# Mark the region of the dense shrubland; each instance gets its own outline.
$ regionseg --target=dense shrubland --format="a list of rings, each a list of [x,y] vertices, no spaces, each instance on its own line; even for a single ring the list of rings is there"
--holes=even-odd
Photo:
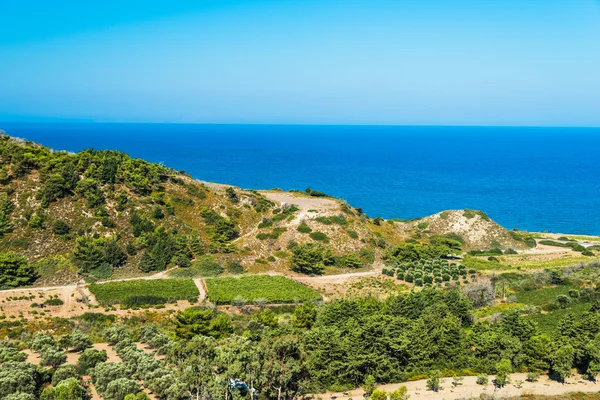
[[[289,398],[326,389],[343,390],[364,385],[377,397],[373,384],[428,377],[433,391],[440,377],[469,374],[479,376],[482,383],[490,374],[496,374],[495,385],[502,387],[510,372],[529,371],[533,380],[537,374],[549,373],[559,381],[569,378],[573,367],[594,380],[600,372],[600,305],[588,302],[588,309],[576,319],[568,315],[558,322],[554,334],[543,333],[531,319],[515,311],[506,312],[494,319],[479,321],[473,317],[473,305],[469,298],[458,291],[426,288],[386,299],[362,298],[335,301],[318,305],[310,302],[282,311],[264,306],[244,309],[242,314],[227,315],[212,308],[194,307],[160,319],[153,318],[159,325],[149,323],[150,314],[144,318],[128,318],[125,325],[116,324],[114,319],[88,318],[78,326],[90,334],[100,329],[104,340],[112,345],[120,358],[121,362],[107,362],[106,354],[93,348],[87,335],[75,329],[68,335],[53,337],[43,334],[21,336],[31,349],[42,356],[42,364],[52,368],[48,370],[25,363],[19,346],[4,341],[0,346],[0,379],[3,398],[17,392],[33,395],[34,400],[45,392],[61,393],[60,385],[70,385],[77,394],[86,385],[80,378],[81,374],[90,374],[96,388],[105,398],[120,399],[139,393],[143,385],[161,399],[192,399],[197,395],[216,398],[249,398],[249,390],[256,389],[255,398]],[[81,352],[77,366],[64,366],[65,352]],[[140,341],[165,357],[158,358],[141,350],[133,341]]]
[[[12,266],[0,270],[0,275],[5,275],[3,286],[9,287],[30,283],[36,277],[34,271],[36,262],[57,254],[68,254],[68,269],[90,279],[105,279],[124,267],[142,272],[160,271],[170,266],[190,267],[194,259],[208,253],[229,253],[237,251],[231,242],[239,236],[240,207],[249,214],[269,211],[273,204],[256,192],[241,192],[229,187],[223,195],[215,195],[211,190],[182,173],[114,151],[86,150],[76,154],[54,151],[36,144],[0,135],[0,256],[6,265],[16,254],[25,256],[28,262],[23,264],[21,259],[11,261]]]

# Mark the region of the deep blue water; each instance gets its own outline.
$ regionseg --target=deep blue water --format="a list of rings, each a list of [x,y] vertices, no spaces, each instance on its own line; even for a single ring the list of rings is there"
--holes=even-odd
[[[472,208],[486,211],[492,218],[508,228],[567,233],[600,234],[600,128],[577,129],[573,128],[437,127],[220,125],[134,124],[22,124],[6,123],[0,125],[8,134],[39,142],[52,148],[73,151],[89,148],[122,150],[132,155],[186,171],[198,179],[230,184],[252,189],[278,188],[287,189],[314,188],[345,199],[353,206],[360,207],[371,216],[410,218],[427,215],[446,209]]]

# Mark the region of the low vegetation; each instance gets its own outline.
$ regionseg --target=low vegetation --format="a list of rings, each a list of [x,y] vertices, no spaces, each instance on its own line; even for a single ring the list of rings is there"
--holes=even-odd
[[[311,301],[319,300],[321,297],[319,293],[305,286],[290,279],[280,276],[255,275],[236,278],[221,278],[207,279],[206,283],[208,290],[208,296],[210,300],[218,304],[230,304],[238,302],[253,302],[259,299],[264,300],[269,303],[287,303]]]
[[[192,280],[188,279],[156,279],[154,280],[138,280],[115,282],[110,282],[102,284],[93,284],[89,285],[89,289],[94,295],[99,303],[103,305],[111,305],[116,304],[131,305],[162,304],[187,299],[197,299],[199,295],[198,289]]]

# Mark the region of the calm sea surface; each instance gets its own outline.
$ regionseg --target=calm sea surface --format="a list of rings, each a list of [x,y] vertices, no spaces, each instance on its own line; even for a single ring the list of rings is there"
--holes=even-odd
[[[600,129],[543,128],[324,126],[127,124],[30,124],[0,123],[0,128],[9,134],[38,142],[56,149],[75,151],[87,148],[115,149],[189,173],[198,179],[230,184],[251,189],[303,189],[310,187],[347,200],[353,206],[360,207],[371,216],[410,218],[428,215],[446,209],[481,209],[507,228],[567,233],[600,234]]]

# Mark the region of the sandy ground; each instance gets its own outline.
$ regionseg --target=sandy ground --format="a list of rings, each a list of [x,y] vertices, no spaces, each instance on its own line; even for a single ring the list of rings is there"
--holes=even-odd
[[[550,380],[546,377],[540,377],[539,381],[531,383],[525,381],[527,374],[522,373],[512,375],[510,384],[501,389],[495,389],[491,384],[493,377],[490,375],[490,385],[486,387],[476,384],[476,377],[465,377],[461,385],[453,387],[451,378],[445,378],[440,391],[434,392],[426,389],[426,380],[395,384],[381,385],[377,387],[389,393],[401,386],[406,386],[411,400],[425,399],[430,400],[449,400],[479,398],[481,394],[492,395],[497,398],[514,397],[529,395],[558,395],[571,392],[600,392],[600,385],[592,382],[571,378],[564,384]],[[342,393],[328,393],[317,396],[324,400],[336,399],[345,400],[362,400],[364,393],[361,388],[353,391]],[[522,387],[518,388],[516,384],[518,380],[523,381]]]
[[[305,218],[313,218],[318,216],[323,213],[332,213],[340,210],[340,206],[337,201],[330,198],[309,197],[296,193],[264,191],[266,192],[259,192],[270,200],[282,204],[294,204],[300,209],[295,217],[301,220]],[[317,210],[318,213],[310,212],[310,210]]]
[[[193,279],[193,280],[199,291],[198,303],[202,303],[207,297],[207,288],[204,279],[200,278],[195,278],[197,279]]]

